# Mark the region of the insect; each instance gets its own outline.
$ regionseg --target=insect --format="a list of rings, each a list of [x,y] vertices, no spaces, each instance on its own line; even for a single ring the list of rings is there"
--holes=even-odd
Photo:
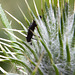
[[[31,41],[33,34],[35,27],[37,27],[37,25],[35,21],[34,19],[32,23],[29,27],[27,37],[26,36],[27,42],[31,42]]]
[[[26,39],[27,39],[27,42],[31,42],[31,41],[33,34],[34,31],[37,26],[36,22],[35,21],[34,19],[33,21],[30,25],[28,31]],[[42,16],[39,17],[42,18]]]

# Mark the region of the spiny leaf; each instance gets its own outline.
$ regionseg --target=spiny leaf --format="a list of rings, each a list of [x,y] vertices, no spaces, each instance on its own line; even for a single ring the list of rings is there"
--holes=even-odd
[[[24,54],[24,56],[28,59],[26,60],[30,60],[28,61],[35,66],[37,66],[37,64],[31,60],[28,56]],[[40,67],[38,67],[38,69],[41,75],[43,75],[43,73]]]
[[[38,69],[38,65],[39,66],[41,61],[44,54],[44,51],[41,55],[39,60],[33,72],[32,71],[32,75],[35,75]]]
[[[32,72],[30,68],[24,61],[18,59],[10,58],[12,57],[7,57],[0,55],[1,58],[4,58],[3,62],[4,61],[12,61],[12,62],[23,66],[27,68],[29,72]]]
[[[26,35],[23,33],[21,33],[25,31],[23,30],[12,29],[2,28],[9,31],[14,31],[19,33],[25,37],[27,37],[27,35]]]
[[[1,44],[0,47],[4,55],[8,57],[8,53],[7,55],[6,51],[2,46]]]
[[[29,10],[29,11],[33,17],[33,19],[36,19],[35,16],[28,3],[27,0],[25,0],[25,2]]]
[[[68,38],[66,38],[66,50],[67,58],[67,62],[68,62],[72,61],[70,59],[70,53],[68,41]]]
[[[33,0],[34,5],[38,18],[40,19],[38,11],[36,5],[35,0]]]
[[[0,17],[2,21],[4,26],[7,28],[11,28],[11,24],[9,23],[7,18],[1,6],[1,3],[0,6]],[[8,33],[9,38],[14,41],[16,41],[16,39],[9,34]],[[13,32],[12,31],[12,33],[13,33]]]
[[[20,10],[22,14],[28,25],[30,25],[30,23],[26,16],[23,12],[19,6],[18,7]]]
[[[16,21],[21,25],[26,32],[27,32],[27,28],[23,25],[23,23],[16,18],[8,12],[5,10],[6,13]]]
[[[8,74],[2,67],[0,67],[0,71],[5,75]]]

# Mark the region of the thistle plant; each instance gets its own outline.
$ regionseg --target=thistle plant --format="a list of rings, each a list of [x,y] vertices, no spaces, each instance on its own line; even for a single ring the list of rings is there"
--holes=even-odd
[[[49,0],[49,8],[45,0],[44,1],[45,11],[42,6],[41,9],[42,15],[41,13],[42,18],[39,17],[40,15],[37,8],[35,1],[36,0],[33,0],[34,5],[37,16],[35,16],[27,1],[28,0],[25,0],[25,2],[29,10],[30,14],[33,18],[35,21],[37,25],[38,29],[35,29],[35,32],[31,31],[34,35],[32,39],[31,38],[32,45],[28,42],[26,40],[28,29],[28,28],[24,26],[24,24],[11,14],[9,12],[5,10],[6,11],[4,12],[0,4],[0,18],[3,23],[5,26],[4,30],[7,32],[9,39],[0,38],[0,53],[3,55],[0,55],[0,62],[3,62],[8,61],[14,64],[16,71],[17,72],[9,72],[5,71],[1,66],[0,69],[4,74],[8,75],[12,74],[17,75],[74,75],[75,73],[75,63],[74,65],[75,60],[74,55],[75,57],[75,6],[72,14],[69,13],[69,8],[70,8],[69,4],[69,0],[63,0],[60,2],[57,0],[57,3],[55,0]],[[23,30],[12,29],[11,24],[12,23],[9,23],[7,18],[5,14],[5,13],[7,13],[10,17],[11,17],[22,26]],[[24,13],[20,7],[19,5],[18,7],[20,10],[27,23],[28,27],[30,25],[30,21],[29,21]],[[17,32],[24,37],[25,37],[25,40],[24,40],[20,38],[13,33]],[[55,3],[55,1],[56,2],[56,6]]]

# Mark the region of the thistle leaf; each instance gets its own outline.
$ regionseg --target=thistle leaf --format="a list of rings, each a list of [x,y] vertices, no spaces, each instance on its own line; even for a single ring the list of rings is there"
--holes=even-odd
[[[16,18],[8,12],[5,10],[5,12],[17,22],[21,25],[26,32],[27,32],[27,28],[23,25],[23,23]]]

